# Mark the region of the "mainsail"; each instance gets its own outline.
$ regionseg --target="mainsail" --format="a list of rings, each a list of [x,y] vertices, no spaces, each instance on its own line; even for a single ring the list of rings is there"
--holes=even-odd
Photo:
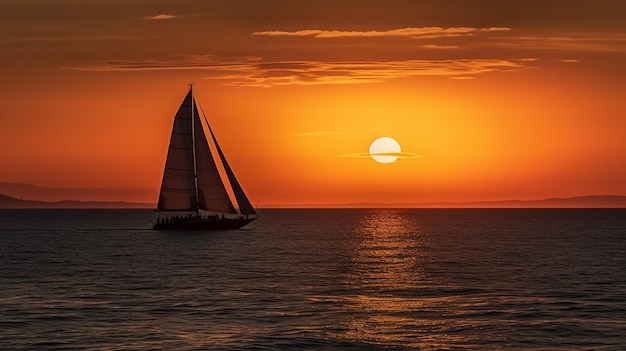
[[[175,117],[168,152],[158,204],[158,210],[191,211],[198,211],[203,210],[212,212],[236,214],[238,213],[229,196],[225,183],[222,179],[204,131],[191,86],[189,92],[183,101]],[[242,214],[256,214],[254,210],[229,166],[205,117],[207,125],[223,166],[237,203]]]

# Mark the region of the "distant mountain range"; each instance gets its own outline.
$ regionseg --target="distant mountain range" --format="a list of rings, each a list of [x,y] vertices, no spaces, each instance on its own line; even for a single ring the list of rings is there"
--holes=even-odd
[[[158,189],[152,188],[109,187],[91,188],[58,188],[38,186],[29,184],[6,182],[0,182],[0,193],[18,199],[52,202],[57,202],[64,201],[69,199],[77,201],[95,201],[116,202],[122,200],[130,202],[136,202],[145,203],[155,202],[158,197]]]
[[[26,200],[22,200],[1,194],[0,195],[0,209],[49,209],[53,208],[58,209],[89,208],[96,208],[100,209],[111,208],[115,208],[119,209],[126,208],[155,208],[155,204],[117,201],[84,201],[66,200],[53,202]]]
[[[289,206],[287,207],[314,208],[421,208],[626,208],[626,196],[616,195],[590,195],[565,198],[551,198],[536,200],[513,200],[491,201],[457,202],[444,202],[398,203],[359,203],[337,204],[304,204]],[[265,208],[283,208],[288,206],[280,205],[266,205]]]
[[[416,208],[626,208],[626,196],[616,195],[591,195],[587,196],[582,196],[563,198],[551,198],[536,200],[513,200],[491,201],[457,202],[439,202],[417,203],[408,203],[386,204],[381,207],[397,207],[401,208],[405,207]],[[356,207],[376,207],[375,204],[352,204]]]
[[[156,204],[152,200],[158,198],[158,189],[112,188],[51,188],[18,183],[0,182],[0,208],[6,209],[11,208],[19,209],[24,208],[155,208]],[[515,200],[464,202],[434,202],[400,203],[385,204],[381,203],[367,203],[291,205],[266,205],[260,207],[271,208],[290,207],[313,208],[319,207],[326,208],[626,208],[626,196],[620,195],[591,195],[565,198],[550,198],[538,200]],[[128,199],[131,201],[118,201],[121,199]]]

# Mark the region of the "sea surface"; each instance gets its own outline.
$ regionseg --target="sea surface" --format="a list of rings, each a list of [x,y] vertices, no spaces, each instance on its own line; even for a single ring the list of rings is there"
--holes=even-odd
[[[0,210],[0,350],[626,350],[626,209],[308,209],[304,210],[260,210],[260,219],[241,230],[198,233],[151,231],[155,213],[149,210]]]

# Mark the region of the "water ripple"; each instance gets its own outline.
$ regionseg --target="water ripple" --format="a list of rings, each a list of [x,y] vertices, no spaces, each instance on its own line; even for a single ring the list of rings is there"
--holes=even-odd
[[[0,211],[0,345],[1,350],[208,350],[453,350],[457,349],[492,350],[620,350],[626,343],[626,236],[626,210],[397,210],[266,210],[247,230],[196,234],[149,231],[151,211]]]

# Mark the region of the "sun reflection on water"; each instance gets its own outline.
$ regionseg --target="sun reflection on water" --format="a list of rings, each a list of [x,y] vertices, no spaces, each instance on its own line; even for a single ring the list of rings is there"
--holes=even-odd
[[[434,281],[425,275],[423,268],[428,243],[424,241],[421,228],[416,218],[410,218],[410,212],[399,210],[380,209],[368,211],[358,227],[354,229],[355,240],[348,250],[353,265],[350,273],[346,275],[345,284],[350,293],[346,300],[347,316],[345,338],[383,345],[405,345],[409,347],[433,347],[449,344],[450,336],[436,332],[445,328],[441,318],[432,318],[434,314],[438,314],[442,306],[450,302],[451,296],[437,296],[430,293]]]
[[[414,287],[419,283],[422,273],[417,266],[417,256],[420,250],[419,232],[415,231],[417,227],[402,212],[394,210],[372,210],[361,222],[361,227],[355,229],[357,241],[351,256],[356,268],[353,278],[359,287],[369,290],[379,291],[409,289]]]

